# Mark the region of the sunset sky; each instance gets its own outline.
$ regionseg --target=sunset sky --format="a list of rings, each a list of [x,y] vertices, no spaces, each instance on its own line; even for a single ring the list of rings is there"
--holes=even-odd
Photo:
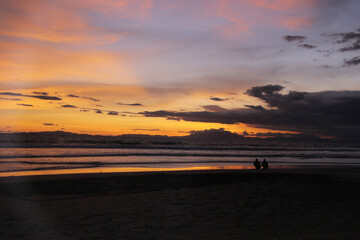
[[[112,135],[128,134],[187,135],[189,131],[221,128],[241,134],[257,135],[282,132],[301,133],[327,137],[347,136],[360,133],[360,118],[358,109],[360,102],[360,1],[353,0],[126,0],[0,0],[0,132],[63,131],[82,133]]]

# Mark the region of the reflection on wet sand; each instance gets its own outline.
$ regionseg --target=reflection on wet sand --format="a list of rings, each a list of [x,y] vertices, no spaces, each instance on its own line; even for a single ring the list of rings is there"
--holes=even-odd
[[[190,170],[188,171],[199,170],[209,170],[232,169],[250,169],[253,167],[245,166],[226,166],[222,167],[210,166],[202,166],[200,167],[195,167],[173,168],[140,168],[142,167],[135,168],[129,167],[107,168],[88,168],[66,169],[31,171],[6,172],[0,173],[0,177],[19,176],[25,176],[46,175],[50,175],[71,174],[75,174],[98,173],[120,173],[143,172],[152,172],[175,171],[185,171]]]

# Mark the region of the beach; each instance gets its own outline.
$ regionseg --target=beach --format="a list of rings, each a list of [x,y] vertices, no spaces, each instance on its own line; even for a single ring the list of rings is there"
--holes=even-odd
[[[360,168],[339,167],[319,168],[252,170],[226,170],[126,173],[70,174],[64,175],[13,177],[0,178],[0,239],[7,239],[359,239],[360,235],[359,221]]]

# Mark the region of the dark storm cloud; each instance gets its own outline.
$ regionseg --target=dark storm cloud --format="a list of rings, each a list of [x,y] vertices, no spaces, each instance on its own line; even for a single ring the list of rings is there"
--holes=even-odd
[[[291,91],[286,94],[281,94],[280,92],[283,87],[279,85],[266,85],[268,86],[257,87],[253,87],[245,93],[263,100],[271,107],[275,107],[277,112],[296,113],[300,112],[305,114],[308,113],[330,115],[332,116],[343,117],[347,116],[348,123],[357,123],[358,119],[351,119],[352,116],[356,117],[357,113],[353,111],[359,103],[360,105],[360,91],[335,91],[313,92],[314,93]]]
[[[229,100],[229,98],[225,98],[211,97],[210,100],[217,101],[225,101]]]
[[[250,135],[247,131],[243,131],[242,135],[245,136],[249,136]]]
[[[338,33],[330,34],[330,36],[341,37],[341,39],[336,42],[338,43],[344,43],[354,40],[359,40],[360,38],[360,33],[350,32],[346,32],[348,33]]]
[[[6,92],[1,92],[0,94],[2,95],[17,96],[27,96],[19,93],[7,92]]]
[[[266,132],[259,132],[261,133],[257,133],[251,134],[251,136],[266,137],[271,137],[286,136],[290,134],[287,134],[282,133]]]
[[[72,94],[68,94],[67,97],[77,98],[81,98],[86,99],[97,102],[101,101],[100,100],[90,97],[80,96]]]
[[[120,102],[116,104],[118,105],[133,106],[143,106],[143,104],[139,103],[123,103]]]
[[[355,51],[360,49],[360,32],[348,32],[344,33],[338,33],[330,34],[328,35],[332,37],[341,38],[335,42],[338,43],[347,43],[352,42],[352,45],[341,48],[338,50],[341,52],[351,51]]]
[[[206,105],[204,106],[200,106],[206,110],[213,112],[223,112],[228,110],[228,109],[220,107],[221,106],[215,105]]]
[[[295,139],[306,141],[307,140],[313,140],[318,139],[318,137],[313,135],[307,134],[293,134],[289,133],[271,132],[258,132],[260,133],[248,134],[245,136],[262,137],[281,138],[296,140]]]
[[[78,98],[79,98],[81,97],[76,95],[70,94],[68,94],[67,97]]]
[[[355,51],[360,50],[360,31],[358,28],[357,31],[350,32],[336,33],[331,33],[321,34],[321,36],[326,37],[330,37],[333,41],[335,40],[334,44],[345,44],[349,46],[344,46],[335,50],[317,50],[317,52],[324,53],[324,57],[328,57],[335,52],[342,52]],[[351,59],[344,59],[344,64],[341,66],[345,67],[358,65],[360,64],[359,57],[354,57]],[[295,41],[299,40],[301,42],[302,36],[294,36],[288,35],[284,37],[284,39],[290,42],[291,41]],[[310,49],[316,48],[316,46],[308,44],[304,43],[306,44],[299,44],[298,46],[303,48]],[[328,65],[323,65],[326,66]]]
[[[48,100],[62,100],[61,98],[53,96],[42,96],[28,95],[28,97],[39,98],[37,99]]]
[[[31,93],[41,95],[48,96],[48,93],[46,92],[34,91]]]
[[[301,92],[291,91],[285,94],[280,93],[284,87],[279,85],[269,85],[265,86],[253,87],[245,93],[262,100],[272,109],[261,108],[258,106],[247,105],[251,108],[244,108],[228,110],[223,112],[215,112],[203,111],[193,112],[157,111],[140,113],[147,117],[162,117],[173,120],[179,120],[201,122],[212,122],[226,124],[231,124],[244,123],[254,127],[265,128],[274,130],[297,131],[306,134],[331,136],[356,139],[359,138],[360,130],[360,113],[357,109],[360,104],[360,91],[335,91],[313,92]]]
[[[289,42],[297,41],[301,41],[300,42],[306,39],[306,37],[304,36],[291,35],[287,35],[283,37],[284,39],[285,40]]]
[[[106,114],[110,115],[119,115],[118,112],[112,111],[111,111]]]
[[[194,130],[190,131],[190,135],[185,137],[189,140],[203,142],[201,141],[210,142],[227,142],[231,141],[231,142],[244,140],[243,136],[236,133],[233,133],[224,129],[225,128],[220,128],[218,129],[207,129],[198,131]]]
[[[77,108],[77,106],[66,104],[68,105],[63,105],[60,107],[67,108]]]
[[[251,117],[250,110],[255,114],[254,110],[244,109],[239,110],[229,110],[225,112],[210,112],[206,111],[192,112],[180,112],[166,111],[162,110],[150,112],[148,111],[138,113],[142,114],[147,117],[163,117],[169,120],[179,120],[199,122],[211,122],[227,124],[234,124],[240,122],[239,118],[247,112],[248,116],[246,117]]]
[[[133,129],[133,131],[160,131],[160,129]]]
[[[336,51],[334,50],[316,50],[316,52],[323,53],[321,54],[325,57],[329,57]]]
[[[359,50],[360,48],[360,41],[357,42],[352,45],[348,47],[341,48],[340,51],[344,52],[345,51],[352,51]]]
[[[99,102],[100,100],[90,97],[83,97],[81,98],[87,99],[92,101]]]
[[[344,61],[344,66],[352,66],[359,65],[360,63],[360,58],[358,57],[354,57],[354,58],[347,60],[346,58]]]
[[[264,109],[261,105],[254,106],[256,105],[245,105],[246,107],[256,110],[265,111],[265,107]]]
[[[44,100],[63,100],[60,98],[55,96],[51,96],[35,95],[27,95],[19,93],[7,92],[1,92],[0,95],[17,96],[25,97],[29,97],[36,98]]]
[[[308,44],[299,44],[298,46],[303,48],[310,49],[316,48],[316,46]]]
[[[17,105],[21,106],[32,107],[34,106],[31,104],[24,104],[18,103]]]
[[[88,112],[93,111],[95,113],[100,114],[104,114],[106,113],[108,115],[119,115],[120,112],[112,110],[106,110],[95,108],[83,108],[79,111],[84,112]],[[122,115],[120,116],[124,116],[126,115]]]
[[[267,102],[272,106],[272,104],[268,102],[270,97],[274,97],[272,101],[276,101],[277,97],[281,94],[277,93],[284,89],[284,87],[280,85],[267,85],[265,86],[254,87],[248,90],[247,90],[246,94],[247,94],[254,97],[259,98],[266,101]]]

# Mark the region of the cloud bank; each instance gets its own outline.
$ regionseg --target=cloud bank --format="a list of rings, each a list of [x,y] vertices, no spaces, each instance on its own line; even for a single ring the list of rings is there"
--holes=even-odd
[[[246,108],[231,109],[222,111],[208,111],[186,112],[166,111],[165,110],[140,112],[147,117],[162,117],[171,120],[180,120],[198,122],[209,122],[227,124],[234,124],[243,123],[253,127],[304,133],[321,136],[343,138],[359,138],[360,130],[360,113],[356,110],[360,104],[360,91],[334,91],[312,92],[305,92],[291,91],[285,94],[280,92],[285,88],[280,85],[268,85],[254,87],[246,91],[247,95],[257,98],[263,101],[267,107],[247,105]]]

